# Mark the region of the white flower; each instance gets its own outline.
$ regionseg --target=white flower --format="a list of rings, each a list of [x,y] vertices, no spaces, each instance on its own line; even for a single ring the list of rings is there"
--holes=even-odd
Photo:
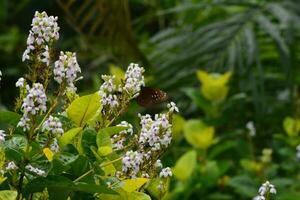
[[[4,142],[5,140],[6,135],[4,130],[0,130],[0,142]]]
[[[29,114],[34,115],[38,114],[40,112],[42,113],[46,111],[46,104],[47,98],[42,84],[38,83],[34,83],[32,88],[30,90],[29,85],[27,89],[29,90],[27,95],[23,100],[22,107],[23,111],[23,115],[19,122],[17,126],[20,127],[22,127],[24,131],[29,130],[29,120],[30,122]]]
[[[156,115],[154,120],[152,119],[150,115],[147,114],[143,116],[139,115],[141,119],[140,123],[142,127],[141,126],[141,131],[139,139],[139,143],[141,147],[148,145],[153,148],[154,151],[161,149],[161,146],[167,147],[170,143],[172,138],[171,135],[171,125],[168,120],[166,115],[164,114]]]
[[[18,169],[18,168],[14,162],[12,161],[11,161],[7,164],[6,169],[7,170],[13,170]]]
[[[126,127],[128,128],[124,130],[119,133],[119,134],[123,134],[126,135],[127,134],[132,135],[133,133],[133,126],[129,123],[126,121],[122,121],[121,123],[116,126]]]
[[[81,70],[77,61],[76,54],[77,53],[67,52],[62,52],[61,50],[59,58],[55,63],[54,70],[53,69],[54,74],[54,78],[60,85],[65,80],[68,85],[68,87],[70,92],[74,92],[76,91],[76,87],[74,85],[74,81],[75,83],[77,77],[77,73],[79,73],[82,71]]]
[[[28,166],[27,164],[25,168],[29,171],[34,173],[40,176],[45,176],[46,174],[47,173],[43,170],[36,168],[29,164]]]
[[[134,63],[130,63],[125,74],[125,84],[123,88],[123,90],[124,90],[133,98],[138,95],[141,89],[141,87],[145,85],[144,81],[144,77],[143,75],[144,71],[145,71],[143,67],[139,67],[139,65]]]
[[[134,151],[130,150],[129,152],[128,150],[122,160],[122,170],[124,173],[128,173],[131,177],[131,178],[135,178],[138,173],[140,169],[140,167],[143,162],[143,154],[136,151]]]
[[[273,185],[268,181],[267,181],[261,185],[258,191],[258,196],[254,197],[253,200],[265,200],[265,198],[269,193],[276,194],[277,191],[276,190],[274,185]]]
[[[64,132],[64,130],[62,128],[62,124],[59,119],[60,118],[54,117],[50,115],[48,119],[43,123],[43,131],[48,131],[52,133],[53,134],[58,134],[56,135],[61,136]]]
[[[158,159],[155,163],[155,167],[158,168],[162,168],[163,166],[161,162],[162,161]]]
[[[52,151],[57,153],[58,151],[59,153],[59,147],[58,142],[56,138],[54,138],[53,142],[50,146],[50,148]]]
[[[178,113],[179,111],[179,110],[175,103],[173,102],[171,102],[167,104],[167,108],[168,107],[170,112],[173,113],[174,111]]]
[[[15,85],[17,86],[15,87],[24,87],[25,85],[25,80],[22,76],[21,78],[19,78]]]
[[[250,122],[247,122],[246,127],[249,131],[249,135],[252,137],[254,137],[256,134],[256,129],[253,122],[252,121],[248,121]]]
[[[161,178],[165,178],[170,177],[172,176],[172,172],[170,168],[168,167],[164,168],[163,168],[160,173],[159,175]]]
[[[2,73],[0,69],[0,82],[2,79]]]
[[[60,28],[58,27],[57,20],[59,18],[52,16],[48,16],[46,12],[42,12],[42,13],[36,11],[33,19],[32,20],[31,29],[28,36],[27,41],[27,47],[23,54],[22,58],[22,62],[23,61],[31,59],[30,54],[35,48],[35,46],[39,46],[44,49],[44,52],[39,56],[42,56],[41,61],[45,63],[48,67],[50,61],[49,60],[49,55],[48,44],[50,44],[53,42],[58,40],[59,36],[59,32],[58,32]]]
[[[265,200],[265,197],[260,195],[259,195],[255,197],[254,196],[253,200]]]

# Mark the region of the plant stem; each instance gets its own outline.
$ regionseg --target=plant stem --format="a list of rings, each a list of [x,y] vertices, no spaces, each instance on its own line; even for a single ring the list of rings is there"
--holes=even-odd
[[[77,182],[87,176],[91,173],[92,173],[94,169],[93,168],[83,174],[73,181],[73,182]],[[116,159],[105,163],[100,165],[100,168],[107,166],[122,159],[124,157],[120,157]]]

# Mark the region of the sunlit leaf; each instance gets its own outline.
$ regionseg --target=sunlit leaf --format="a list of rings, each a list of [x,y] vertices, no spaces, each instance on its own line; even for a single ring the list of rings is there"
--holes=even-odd
[[[195,147],[203,149],[206,149],[213,144],[214,138],[214,131],[215,133],[214,127],[210,126],[208,126],[201,121],[202,120],[193,119],[191,120],[190,120],[185,123],[184,132],[185,138],[189,143]]]
[[[128,192],[132,192],[137,190],[143,186],[149,179],[145,178],[136,178],[134,179],[128,179],[123,181],[122,189],[123,189]]]
[[[102,106],[100,103],[100,97],[98,93],[96,91],[96,93],[80,97],[74,100],[67,109],[67,113],[69,118],[79,127],[83,127],[87,122],[95,117],[95,115],[99,115],[102,108]]]
[[[82,129],[82,127],[77,127],[79,128],[75,128],[71,129],[63,134],[59,139],[59,144],[61,148],[62,148],[68,144],[70,144],[74,137],[80,133]]]
[[[184,181],[188,179],[192,174],[195,168],[197,163],[196,158],[197,154],[196,151],[192,150],[193,151],[190,151],[181,156],[177,161],[175,166],[172,170],[172,171],[176,178],[182,181]]]

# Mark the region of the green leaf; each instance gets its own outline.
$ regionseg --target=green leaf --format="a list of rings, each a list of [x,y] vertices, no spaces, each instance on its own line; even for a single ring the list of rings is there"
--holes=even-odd
[[[299,119],[295,119],[290,117],[286,117],[283,122],[283,125],[284,129],[289,137],[293,137],[297,136],[300,130],[300,121]]]
[[[14,126],[16,126],[20,120],[21,117],[22,116],[14,112],[8,111],[0,111],[0,124],[8,124]]]
[[[80,191],[93,194],[96,193],[100,193],[113,194],[117,194],[116,192],[112,190],[107,188],[106,186],[100,185],[90,184],[79,182],[77,183],[75,183],[74,190],[79,191]]]
[[[112,153],[112,145],[110,135],[106,132],[104,132],[100,130],[97,135],[97,139],[96,140],[98,148],[98,153],[103,156],[110,155],[108,154]]]
[[[141,188],[149,179],[145,178],[137,178],[135,179],[128,179],[123,181],[124,184],[123,184],[121,188],[127,192],[129,192],[129,193],[137,190]]]
[[[214,127],[210,126],[208,126],[205,124],[200,120],[195,119],[191,119],[185,123],[184,131],[184,135],[187,141],[192,145],[197,148],[206,149],[212,145],[214,140]]]
[[[59,144],[61,148],[62,148],[68,144],[70,144],[72,140],[75,136],[81,132],[82,128],[83,127],[79,127],[71,129],[62,135],[59,139]]]
[[[86,156],[89,157],[94,157],[94,155],[90,148],[94,147],[95,148],[97,144],[96,145],[96,140],[97,132],[93,129],[85,129],[82,134],[81,145]]]
[[[255,184],[255,183],[251,177],[243,175],[244,176],[236,176],[230,179],[228,185],[234,188],[236,192],[244,196],[251,197],[255,196],[257,192],[257,187]]]
[[[102,132],[108,134],[110,136],[111,136],[120,132],[129,128],[126,126],[110,126],[112,127],[107,127],[100,130],[99,132]]]
[[[46,186],[49,192],[50,198],[51,199],[63,199],[65,200],[69,193],[73,191],[79,191],[93,194],[95,193],[99,193],[116,194],[116,192],[110,189],[109,189],[105,186],[90,184],[82,183],[80,182],[75,184],[69,179],[65,177],[61,176],[49,176],[45,177],[39,177],[35,179],[34,179],[26,185],[25,190],[28,193],[42,192]]]
[[[69,118],[79,127],[83,127],[89,120],[95,117],[95,115],[99,115],[102,108],[102,106],[100,103],[100,97],[98,93],[96,91],[96,93],[80,97],[74,100],[67,109],[67,113]]]
[[[133,200],[151,200],[150,196],[144,193],[140,192],[133,192],[128,195],[128,199]]]
[[[173,115],[172,124],[172,138],[176,141],[177,141],[181,138],[183,130],[185,124],[185,120],[182,116],[175,114]]]
[[[102,129],[98,132],[96,141],[97,143],[98,149],[98,153],[101,155],[105,156],[111,153],[112,153],[112,147],[111,140],[110,136],[111,136],[120,132],[129,128],[125,126],[113,126],[111,127],[107,127]]]
[[[197,154],[195,150],[191,150],[180,157],[172,171],[176,178],[182,181],[184,181],[188,179],[192,174],[192,173],[196,166],[197,162],[196,158],[197,156]]]
[[[17,191],[9,190],[3,190],[1,191],[0,192],[0,200],[16,200],[17,196]]]

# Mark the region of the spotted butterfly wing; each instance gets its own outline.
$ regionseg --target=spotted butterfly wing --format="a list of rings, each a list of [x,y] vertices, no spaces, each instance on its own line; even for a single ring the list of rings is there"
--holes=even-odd
[[[136,100],[139,105],[145,107],[153,106],[153,105],[161,103],[167,100],[168,98],[167,94],[163,91],[159,89],[147,87],[143,87],[141,90],[139,95]]]

